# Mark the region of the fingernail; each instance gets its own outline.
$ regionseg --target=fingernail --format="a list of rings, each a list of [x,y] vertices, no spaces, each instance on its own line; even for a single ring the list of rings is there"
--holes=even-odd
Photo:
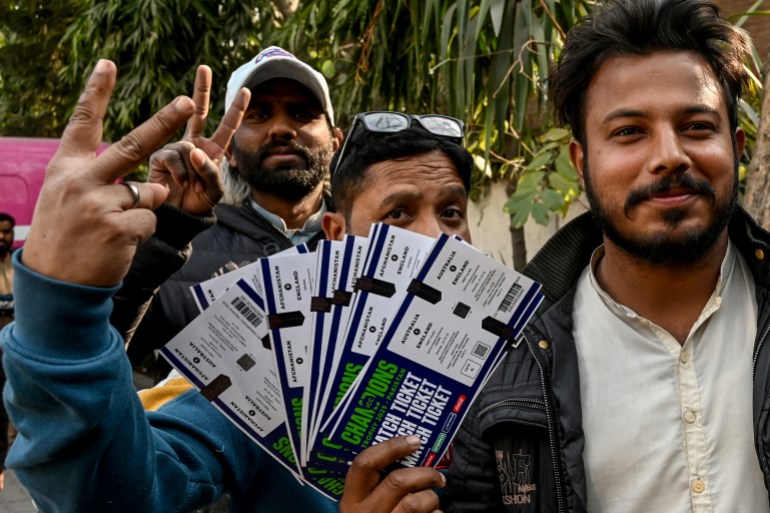
[[[109,68],[109,61],[106,59],[99,59],[96,64],[96,65],[94,69],[95,72],[107,72]]]
[[[174,107],[183,111],[187,111],[192,112],[195,108],[192,100],[185,96],[178,96],[171,103]]]
[[[440,472],[439,470],[440,482],[440,486],[442,487],[446,485],[446,477],[443,472]]]
[[[408,444],[416,446],[419,446],[421,441],[420,437],[416,435],[409,435],[406,440]]]
[[[200,166],[205,163],[205,155],[202,150],[198,148],[194,148],[190,154],[190,158],[194,165]]]

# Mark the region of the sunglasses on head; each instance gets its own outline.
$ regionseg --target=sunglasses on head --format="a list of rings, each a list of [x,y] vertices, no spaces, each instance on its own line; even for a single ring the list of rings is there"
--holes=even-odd
[[[452,117],[434,114],[418,115],[413,115],[389,111],[374,111],[355,114],[350,129],[337,158],[335,167],[332,171],[332,175],[337,171],[345,155],[346,148],[351,135],[358,125],[364,127],[367,131],[377,133],[395,133],[409,128],[414,121],[431,134],[446,138],[457,144],[461,144],[465,131],[464,123],[460,120]]]

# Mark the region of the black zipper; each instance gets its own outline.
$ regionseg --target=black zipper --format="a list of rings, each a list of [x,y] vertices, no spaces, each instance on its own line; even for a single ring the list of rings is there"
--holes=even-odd
[[[557,496],[558,513],[566,513],[566,509],[563,491],[562,480],[555,436],[555,431],[554,422],[551,411],[548,407],[545,400],[526,398],[509,398],[494,403],[481,410],[478,415],[478,419],[481,420],[491,412],[497,409],[510,406],[517,406],[545,413],[546,421],[546,428],[548,432],[551,455],[553,463],[553,471]],[[535,355],[534,348],[525,334],[522,335],[539,368],[541,377],[541,387],[544,398],[547,397],[544,370],[540,361]],[[536,427],[543,428],[542,424],[517,420],[517,424],[530,425]]]
[[[767,323],[761,338],[760,338],[755,350],[753,358],[752,367],[752,383],[755,378],[756,366],[761,348],[770,331],[770,323]]]
[[[526,408],[532,410],[544,412],[546,410],[544,400],[524,398],[515,398],[511,399],[505,399],[494,403],[484,408],[478,415],[478,419],[480,420],[493,410],[504,407],[515,406]],[[533,423],[527,423],[525,424],[537,425],[542,428],[544,426]]]
[[[770,331],[770,323],[767,322],[761,337],[756,345],[752,363],[752,384],[756,380],[756,367],[760,351]],[[768,464],[764,455],[764,448],[758,446],[757,454],[762,472],[766,477],[768,473],[767,468]]]
[[[560,459],[558,456],[553,415],[551,410],[548,406],[544,399],[543,404],[546,416],[548,436],[549,436],[549,443],[553,465],[553,472],[557,498],[558,513],[567,513],[565,504],[562,481]],[[533,346],[525,332],[521,334],[539,368],[541,377],[541,386],[544,398],[548,397],[544,369],[540,360],[537,356]]]

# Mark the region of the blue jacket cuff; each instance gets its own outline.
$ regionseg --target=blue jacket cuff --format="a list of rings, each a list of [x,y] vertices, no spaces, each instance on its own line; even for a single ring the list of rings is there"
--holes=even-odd
[[[119,287],[100,288],[63,282],[48,278],[29,269],[20,260],[23,249],[13,254],[14,275],[15,319],[12,338],[22,345],[17,350],[58,359],[81,359],[95,356],[109,347],[111,338],[108,333],[110,329],[109,320],[112,309],[112,297]]]

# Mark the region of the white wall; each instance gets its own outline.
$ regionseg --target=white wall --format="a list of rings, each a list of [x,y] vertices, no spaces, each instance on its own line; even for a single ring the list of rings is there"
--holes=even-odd
[[[478,201],[469,203],[469,225],[474,246],[504,264],[511,266],[513,261],[512,254],[511,238],[509,228],[509,216],[503,212],[503,206],[507,200],[504,183],[496,183]],[[548,226],[543,226],[529,220],[524,228],[528,259],[532,257],[558,228],[568,221],[587,210],[587,203],[583,200],[574,204],[569,211],[565,219],[558,215],[552,215]]]

